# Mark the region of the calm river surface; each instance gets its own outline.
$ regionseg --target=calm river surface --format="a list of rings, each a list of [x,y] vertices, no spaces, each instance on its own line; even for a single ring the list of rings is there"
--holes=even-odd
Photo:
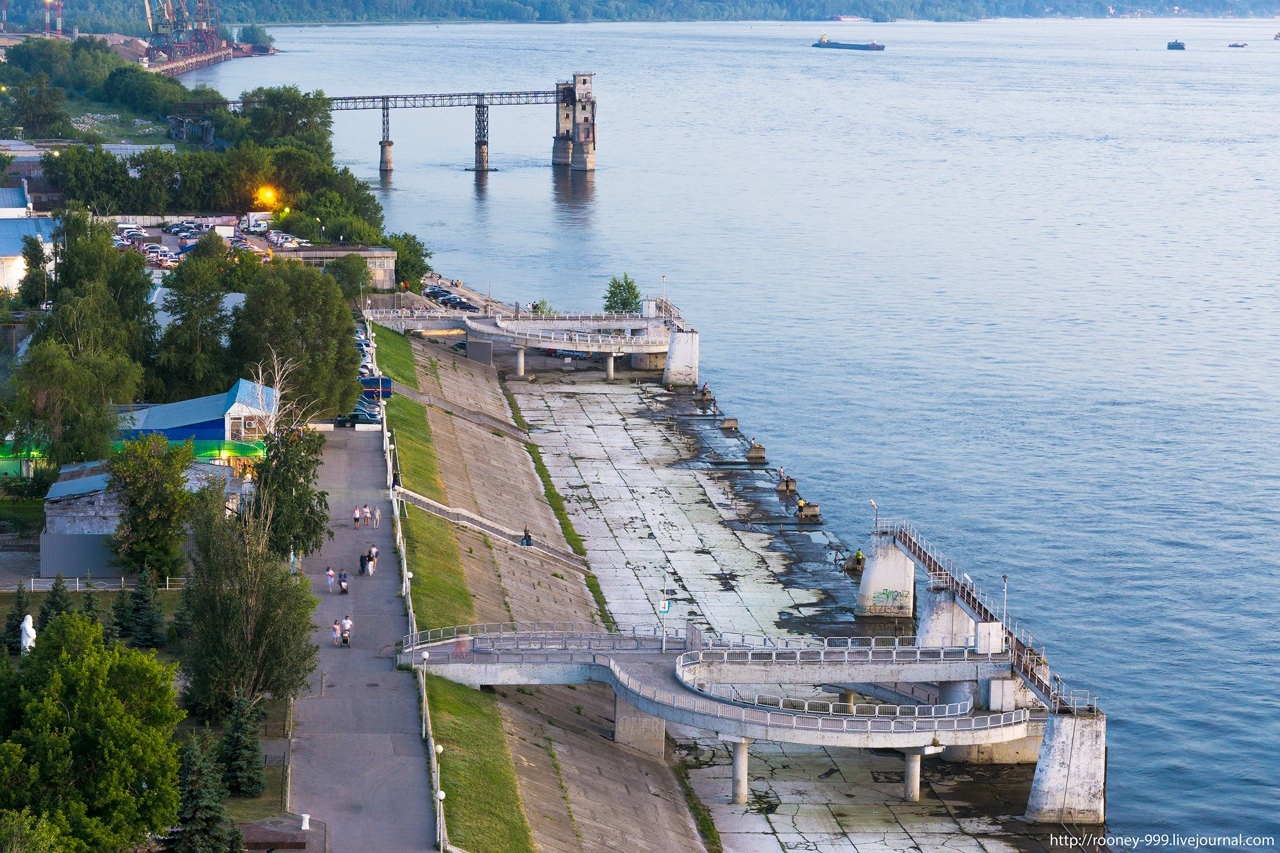
[[[701,333],[702,371],[726,409],[790,471],[850,543],[870,527],[872,497],[886,516],[907,517],[990,590],[1008,573],[1010,608],[1030,626],[1065,679],[1098,692],[1109,717],[1109,822],[1112,832],[1280,835],[1280,630],[1277,626],[1280,384],[1280,43],[1270,39],[1280,22],[1147,20],[873,24],[455,25],[274,28],[282,56],[234,62],[187,75],[232,94],[257,85],[293,83],[333,95],[546,89],[576,71],[594,71],[599,110],[598,172],[558,177],[548,165],[554,118],[549,106],[491,109],[492,175],[471,175],[473,112],[457,108],[392,112],[396,173],[381,193],[390,229],[421,233],[442,273],[509,300],[547,298],[556,308],[598,308],[609,276],[629,271],[647,292],[666,290]],[[338,158],[376,185],[379,113],[335,113]],[[809,49],[824,28],[833,40],[885,42],[880,54]],[[1187,42],[1185,53],[1164,50],[1174,37]]]

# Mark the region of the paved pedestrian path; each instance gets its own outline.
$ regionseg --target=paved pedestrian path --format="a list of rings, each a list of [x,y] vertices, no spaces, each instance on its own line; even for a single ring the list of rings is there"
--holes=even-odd
[[[405,635],[408,624],[399,590],[380,433],[339,430],[328,437],[319,486],[328,492],[334,538],[306,561],[305,569],[320,600],[316,613],[315,641],[320,644],[319,669],[311,693],[297,702],[292,763],[292,810],[328,823],[331,853],[417,853],[435,848],[426,751],[421,740],[417,688],[412,674],[395,670],[395,644]],[[353,506],[382,507],[383,518],[379,529],[351,527]],[[334,648],[331,633],[333,621],[347,615],[354,621],[352,648]],[[349,571],[350,594],[327,593],[323,572],[327,566]],[[359,555],[373,543],[380,551],[378,571],[372,576],[359,576]]]

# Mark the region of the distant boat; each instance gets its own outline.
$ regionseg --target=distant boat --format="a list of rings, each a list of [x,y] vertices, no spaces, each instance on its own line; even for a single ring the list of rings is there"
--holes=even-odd
[[[883,51],[886,47],[874,41],[868,44],[842,43],[830,41],[824,33],[818,42],[815,42],[812,46],[816,48],[824,48],[869,51]]]
[[[1277,40],[1280,41],[1280,33],[1278,33],[1273,36],[1273,40]]]
[[[1167,46],[1167,50],[1185,50],[1185,43],[1176,40],[1168,43]]]
[[[1243,48],[1247,47],[1247,43],[1234,42],[1228,45],[1228,47],[1233,48]]]

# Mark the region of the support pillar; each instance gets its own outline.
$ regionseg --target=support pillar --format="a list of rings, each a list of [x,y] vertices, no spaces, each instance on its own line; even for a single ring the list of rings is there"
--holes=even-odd
[[[752,739],[744,737],[737,737],[727,740],[731,743],[732,751],[732,793],[731,802],[736,805],[746,805],[750,793],[748,771],[748,745]]]
[[[948,590],[926,589],[921,597],[919,619],[917,631],[917,644],[923,647],[957,647],[970,646],[975,633],[975,624],[956,600],[954,592]]]
[[[517,371],[517,375],[520,379],[525,377],[525,347],[516,347]]]
[[[917,753],[907,753],[905,756],[904,783],[903,799],[907,802],[918,802],[920,798],[921,755]]]
[[[890,536],[873,536],[871,551],[859,585],[858,597],[855,606],[855,615],[909,618],[913,615],[915,566],[911,559],[897,547]]]
[[[572,136],[576,97],[575,84],[571,82],[557,83],[556,130],[553,140],[552,162],[553,166],[570,166],[572,162],[573,143]]]
[[[393,167],[392,148],[394,143],[389,140],[382,140],[380,143],[380,155],[379,172],[385,174],[393,171]]]
[[[699,339],[697,331],[677,331],[673,330],[670,335],[662,381],[663,385],[680,386],[694,386],[698,385]]]
[[[1100,824],[1105,823],[1106,715],[1049,714],[1024,819],[1031,823]]]
[[[575,171],[595,171],[596,132],[596,105],[591,90],[592,74],[575,74],[573,80],[573,96],[571,169]]]
[[[484,94],[477,95],[475,122],[475,161],[474,172],[485,172],[490,171],[489,162],[489,119],[488,108]]]
[[[857,695],[853,690],[841,690],[839,694],[838,703],[842,705],[846,705],[851,706],[855,704]],[[850,713],[853,712],[851,708]]]
[[[610,353],[605,356],[606,376],[606,380],[612,382],[615,377],[615,354]]]
[[[614,741],[618,743],[661,760],[665,755],[665,721],[659,718],[636,709],[615,695]]]

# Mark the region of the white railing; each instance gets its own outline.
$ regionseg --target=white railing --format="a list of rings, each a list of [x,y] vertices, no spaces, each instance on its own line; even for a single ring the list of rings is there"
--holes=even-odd
[[[735,705],[697,696],[683,696],[647,685],[623,672],[616,662],[607,658],[609,668],[618,686],[642,699],[702,716],[730,720],[749,725],[838,733],[900,733],[985,730],[1022,724],[1029,720],[1029,712],[1025,710],[986,715],[958,717],[879,718],[804,714],[782,710],[762,710]]]
[[[100,591],[136,589],[139,581],[135,578],[106,579],[87,577],[63,578],[67,589],[73,592],[80,592],[91,588]],[[10,591],[21,585],[31,592],[49,591],[56,582],[56,578],[37,578],[33,577],[25,581],[21,581],[11,586],[0,586],[0,591]],[[185,584],[185,577],[167,577],[156,582],[159,590],[182,590]]]
[[[973,711],[973,700],[939,705],[905,705],[833,702],[829,700],[808,699],[755,692],[744,692],[735,685],[706,682],[688,678],[682,671],[679,675],[682,683],[691,690],[736,704],[764,707],[780,710],[796,711],[804,714],[874,717],[948,717],[968,715]]]
[[[962,602],[985,621],[997,621],[1001,623],[1013,655],[1015,669],[1030,686],[1048,700],[1051,709],[1076,714],[1098,712],[1097,697],[1091,692],[1071,688],[1059,677],[1049,672],[1042,647],[1037,646],[1031,634],[1015,621],[1010,619],[1005,605],[980,589],[973,579],[959,570],[954,562],[928,543],[915,527],[905,520],[893,521],[878,522],[873,534],[892,537],[904,546],[914,559],[926,569],[931,585],[951,590]]]
[[[403,651],[410,651],[420,647],[464,638],[475,639],[483,637],[497,641],[507,637],[514,639],[522,638],[529,643],[539,642],[537,635],[544,634],[568,636],[628,639],[635,638],[651,638],[660,640],[663,635],[661,626],[647,625],[619,626],[617,631],[605,632],[590,623],[576,622],[507,622],[503,623],[479,623],[470,625],[452,626],[418,631],[405,637],[402,644]],[[685,629],[669,625],[666,629],[666,635],[669,640],[683,641],[686,634]]]
[[[886,647],[882,648],[790,649],[713,649],[683,654],[677,667],[695,664],[760,664],[813,665],[861,663],[1012,663],[1009,651],[980,653],[969,647]]]

